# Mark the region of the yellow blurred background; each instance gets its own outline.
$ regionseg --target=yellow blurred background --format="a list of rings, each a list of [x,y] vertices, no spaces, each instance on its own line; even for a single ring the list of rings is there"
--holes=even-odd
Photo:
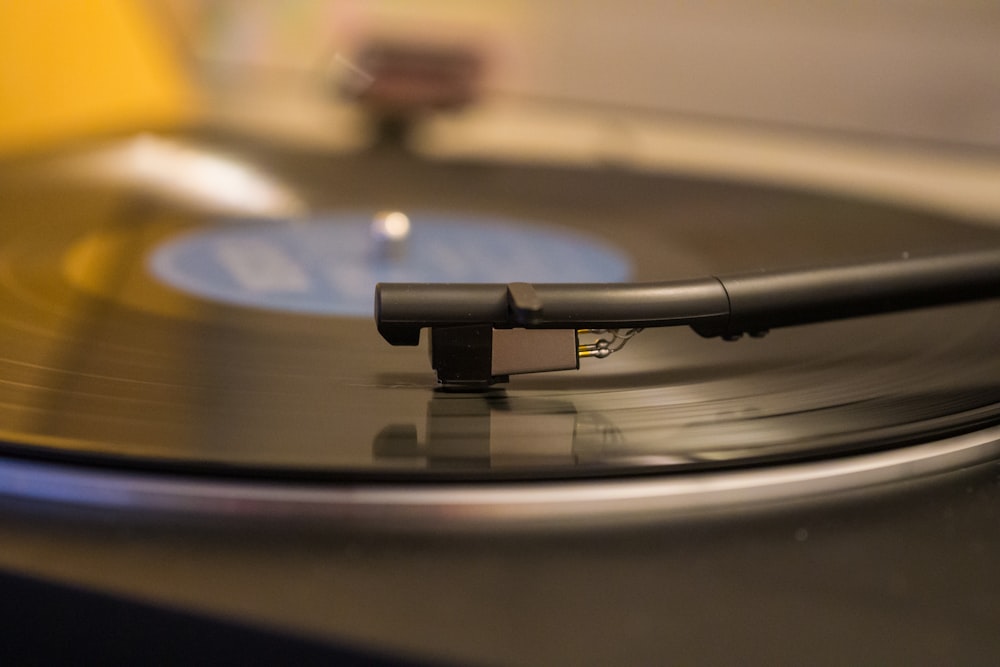
[[[84,2],[1,0],[0,5],[0,151],[15,152],[76,137],[132,128],[172,126],[197,116],[196,91],[211,107],[233,90],[259,86],[274,90],[292,105],[309,99],[335,103],[328,84],[340,74],[333,56],[351,57],[365,42],[378,38],[449,41],[474,45],[489,57],[484,87],[489,95],[609,106],[725,120],[853,132],[1000,148],[1000,4],[978,0],[815,0],[809,3],[754,0],[705,2],[633,0],[605,1],[439,0],[417,3],[392,0],[95,0]],[[282,115],[265,104],[259,114]]]
[[[64,2],[59,0],[0,1],[0,154],[46,146],[79,137],[135,129],[169,126],[191,119],[195,106],[193,90],[163,29],[147,12],[147,8],[126,0],[89,0],[85,2]]]

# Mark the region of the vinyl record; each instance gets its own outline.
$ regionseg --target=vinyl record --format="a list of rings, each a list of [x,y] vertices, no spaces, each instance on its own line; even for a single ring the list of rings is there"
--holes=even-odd
[[[1000,355],[995,354],[1000,311],[995,301],[776,330],[765,338],[728,343],[700,338],[687,329],[647,330],[607,360],[584,360],[580,370],[512,378],[510,384],[475,394],[439,392],[424,349],[390,347],[377,333],[369,309],[375,280],[584,282],[668,279],[859,260],[894,254],[967,249],[1000,242],[997,232],[943,216],[857,198],[603,166],[592,168],[426,159],[397,150],[338,156],[277,147],[245,138],[219,134],[175,138],[205,155],[236,155],[288,186],[310,213],[266,219],[207,211],[181,197],[152,196],[134,177],[103,184],[58,175],[50,158],[5,165],[0,185],[0,435],[5,456],[144,470],[302,481],[550,480],[678,473],[820,459],[928,442],[1000,422]],[[405,212],[413,231],[401,259],[383,256],[369,235],[370,221],[384,211]]]

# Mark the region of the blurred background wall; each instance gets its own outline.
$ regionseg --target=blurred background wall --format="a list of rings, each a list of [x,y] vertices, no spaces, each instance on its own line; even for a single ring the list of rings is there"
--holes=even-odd
[[[407,1],[394,0],[149,0],[152,9],[171,30],[199,73],[215,87],[249,76],[319,76],[330,72],[334,54],[350,55],[371,38],[434,40],[475,45],[489,54],[486,89],[506,96],[575,101],[818,129],[827,129],[1000,148],[1000,3],[992,0],[690,0],[553,0]]]

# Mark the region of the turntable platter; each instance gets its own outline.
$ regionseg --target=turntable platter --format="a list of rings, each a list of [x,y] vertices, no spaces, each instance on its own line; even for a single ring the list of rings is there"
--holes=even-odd
[[[150,268],[158,252],[185,236],[237,229],[243,241],[302,226],[338,230],[347,215],[369,216],[386,209],[406,211],[417,225],[443,212],[455,230],[502,218],[521,230],[553,230],[570,244],[584,241],[618,262],[619,280],[630,264],[634,280],[663,280],[709,274],[855,260],[886,253],[945,251],[997,243],[998,233],[937,214],[848,197],[615,168],[592,169],[424,159],[397,151],[339,157],[285,149],[217,132],[188,139],[211,151],[232,151],[268,167],[310,204],[310,218],[258,221],[215,215],[145,196],[130,184],[100,187],[55,178],[45,164],[5,166],[18,178],[0,179],[0,215],[4,218],[0,302],[2,450],[5,455],[158,470],[213,472],[259,479],[421,481],[586,478],[740,467],[870,451],[936,440],[1000,422],[1000,359],[994,349],[1000,310],[991,302],[774,331],[768,338],[729,345],[681,331],[647,331],[613,359],[592,362],[579,372],[519,377],[504,390],[459,395],[438,393],[423,351],[386,347],[368,315],[240,302],[174,285]],[[600,262],[570,259],[561,264],[571,280],[602,279]],[[464,249],[470,265],[505,262],[487,244]],[[507,260],[522,271],[545,261],[524,250],[530,261]]]

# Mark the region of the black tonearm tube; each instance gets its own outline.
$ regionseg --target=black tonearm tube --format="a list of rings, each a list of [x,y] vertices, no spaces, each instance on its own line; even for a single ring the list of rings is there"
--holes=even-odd
[[[687,325],[703,336],[735,340],[746,334],[759,337],[774,328],[1000,297],[1000,247],[956,254],[913,256],[905,253],[880,261],[776,271],[762,271],[656,283],[562,284],[461,284],[383,283],[376,286],[375,315],[379,332],[392,345],[418,345],[421,329],[431,328],[432,363],[442,384],[475,388],[506,381],[511,374],[577,368],[580,357],[605,357],[620,348],[641,328]],[[580,335],[596,336],[595,342],[580,344]]]

